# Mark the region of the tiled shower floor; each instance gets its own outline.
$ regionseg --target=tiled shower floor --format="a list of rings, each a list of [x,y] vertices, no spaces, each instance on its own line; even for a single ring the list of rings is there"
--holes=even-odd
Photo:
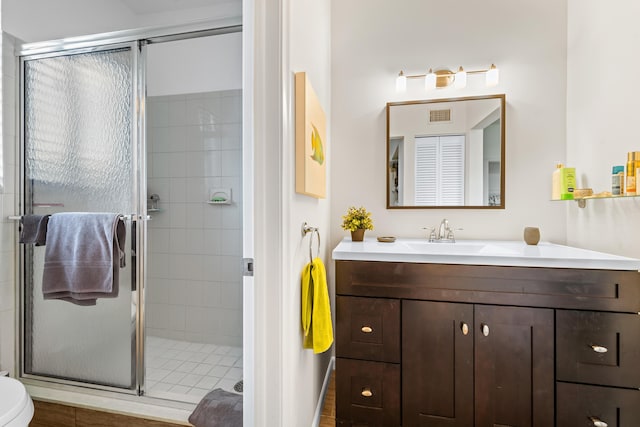
[[[217,387],[232,392],[235,384],[242,379],[243,374],[242,365],[242,348],[209,344],[197,343],[147,336],[146,349],[146,387],[145,394],[149,396],[174,400],[196,403],[207,393]]]

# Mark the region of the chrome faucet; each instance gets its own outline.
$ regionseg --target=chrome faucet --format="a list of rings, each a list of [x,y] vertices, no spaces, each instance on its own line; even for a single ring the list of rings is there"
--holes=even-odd
[[[447,219],[446,218],[441,221],[436,233],[436,229],[432,227],[429,235],[429,242],[444,243],[455,243],[454,229],[451,228]]]

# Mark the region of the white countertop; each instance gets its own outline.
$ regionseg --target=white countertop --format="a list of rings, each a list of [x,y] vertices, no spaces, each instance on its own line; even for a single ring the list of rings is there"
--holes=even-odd
[[[424,263],[512,266],[535,267],[625,270],[640,270],[640,260],[599,252],[544,242],[534,246],[518,241],[478,240],[458,240],[454,243],[429,243],[427,239],[413,239],[403,238],[391,243],[378,242],[375,237],[368,237],[362,242],[352,242],[349,237],[345,237],[332,252],[333,260],[376,261]]]

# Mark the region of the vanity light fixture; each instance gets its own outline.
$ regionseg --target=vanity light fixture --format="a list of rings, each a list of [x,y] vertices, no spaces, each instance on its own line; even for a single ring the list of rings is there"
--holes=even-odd
[[[410,75],[405,75],[403,71],[400,71],[396,80],[396,92],[405,92],[407,87],[407,79],[417,79],[424,78],[424,82],[425,90],[429,91],[438,88],[448,87],[452,85],[459,90],[467,86],[467,74],[485,74],[485,85],[488,87],[496,86],[499,81],[499,71],[495,64],[491,64],[489,69],[465,71],[461,65],[456,73],[448,69],[440,69],[434,70],[430,68],[426,74]]]

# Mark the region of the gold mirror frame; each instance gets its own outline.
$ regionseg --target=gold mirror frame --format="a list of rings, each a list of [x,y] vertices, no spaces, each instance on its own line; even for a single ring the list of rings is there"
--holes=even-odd
[[[505,157],[506,137],[505,133],[506,123],[506,102],[504,93],[495,95],[475,96],[467,97],[435,99],[400,102],[389,102],[386,106],[386,118],[387,122],[386,137],[386,161],[385,165],[386,183],[386,205],[387,209],[505,209]],[[408,205],[392,205],[391,200],[391,148],[390,144],[391,140],[391,128],[390,124],[391,112],[391,108],[395,106],[400,106],[447,103],[480,100],[486,100],[489,99],[495,99],[499,100],[500,110],[499,114],[500,120],[500,203],[495,205],[440,205],[436,206]]]

